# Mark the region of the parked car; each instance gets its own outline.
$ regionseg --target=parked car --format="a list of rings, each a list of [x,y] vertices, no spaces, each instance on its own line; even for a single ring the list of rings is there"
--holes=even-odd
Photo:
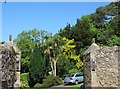
[[[77,84],[84,81],[83,77],[84,79],[83,74],[84,73],[73,73],[71,74],[70,74],[64,78],[64,85],[69,84],[74,84],[72,83]]]

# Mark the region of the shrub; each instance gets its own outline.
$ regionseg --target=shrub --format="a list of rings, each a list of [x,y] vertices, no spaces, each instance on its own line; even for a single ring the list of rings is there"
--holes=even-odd
[[[46,88],[59,85],[62,84],[62,79],[61,79],[57,76],[50,75],[46,77],[47,78],[43,80],[43,82],[42,87]]]
[[[45,63],[44,59],[45,61],[43,54],[42,56],[42,52],[41,48],[38,48],[40,47],[36,45],[34,49],[34,51],[31,55],[30,63],[29,72],[29,76],[30,80],[29,81],[29,85],[30,87],[34,87],[36,83],[40,82],[41,83],[42,83],[42,79],[44,76],[46,71],[45,70]]]
[[[37,83],[37,85],[36,83],[33,89],[42,89],[42,84]]]
[[[74,73],[79,72],[81,71],[76,69],[72,69],[68,71],[70,72],[68,73]]]
[[[21,89],[28,89],[29,87],[28,83],[29,75],[28,73],[24,73],[20,74],[20,79],[21,85]]]

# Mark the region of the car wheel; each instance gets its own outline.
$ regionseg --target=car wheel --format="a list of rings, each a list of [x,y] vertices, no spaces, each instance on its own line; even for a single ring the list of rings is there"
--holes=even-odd
[[[79,83],[77,79],[75,82],[76,85]]]

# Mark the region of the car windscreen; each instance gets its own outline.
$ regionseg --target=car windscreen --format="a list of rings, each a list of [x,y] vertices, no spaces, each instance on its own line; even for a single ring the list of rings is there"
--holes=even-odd
[[[83,72],[81,72],[80,75],[83,76]]]

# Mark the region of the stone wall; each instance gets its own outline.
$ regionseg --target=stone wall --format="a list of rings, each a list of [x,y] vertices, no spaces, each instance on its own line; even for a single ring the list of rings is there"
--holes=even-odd
[[[83,56],[84,64],[84,77],[85,89],[91,89],[89,88],[96,89],[120,89],[120,47],[116,46],[112,47],[99,47],[97,44],[93,43],[86,51]]]
[[[106,48],[101,47],[100,49],[96,51],[97,55],[96,53],[95,59],[97,67],[96,66],[97,81],[99,87],[118,87],[118,47]]]

